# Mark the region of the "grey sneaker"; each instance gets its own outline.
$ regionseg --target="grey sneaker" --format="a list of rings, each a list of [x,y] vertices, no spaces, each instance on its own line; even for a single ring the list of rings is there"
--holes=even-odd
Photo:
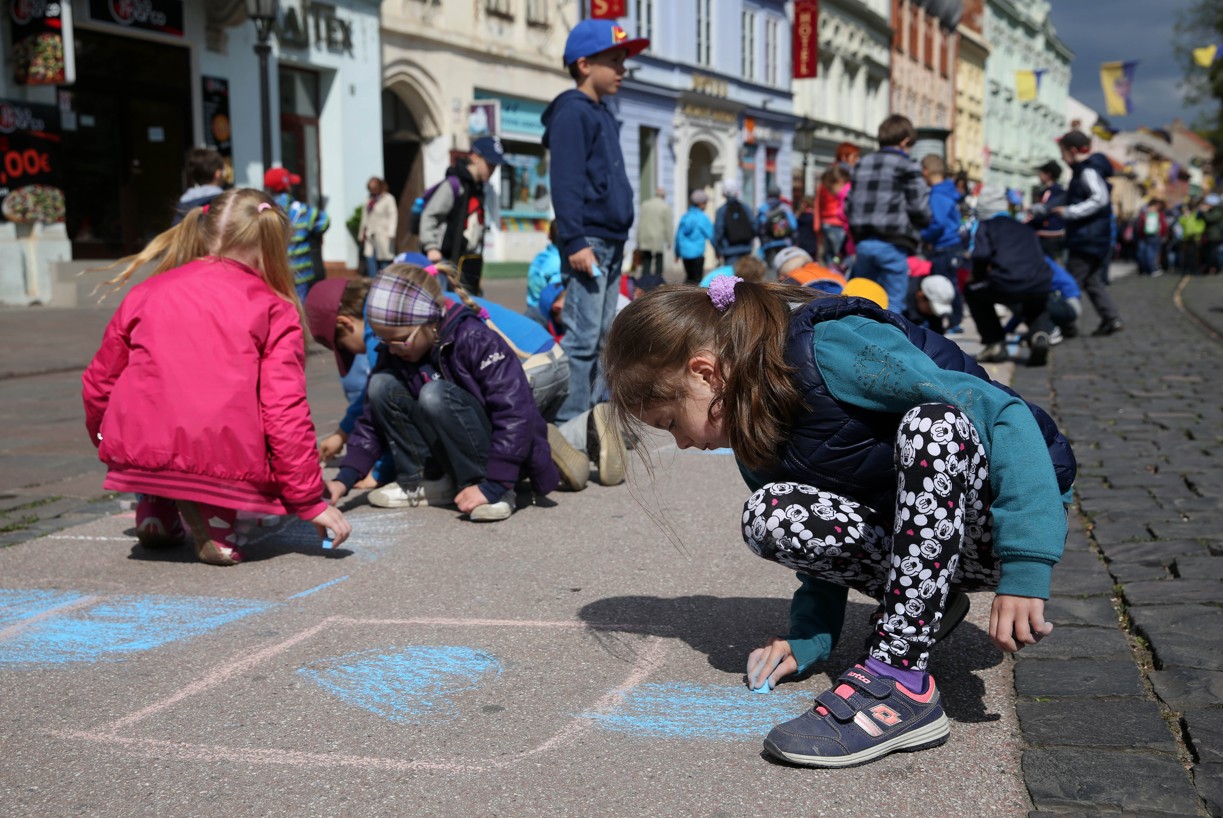
[[[554,424],[547,424],[547,435],[552,459],[560,474],[563,485],[569,491],[579,491],[584,489],[588,482],[590,470],[590,461],[586,453],[573,447]]]
[[[986,346],[981,352],[976,355],[975,360],[980,363],[989,363],[1004,362],[1010,359],[1004,342],[997,342]]]
[[[405,488],[395,482],[369,492],[368,500],[371,505],[382,508],[391,508],[441,506],[450,506],[454,504],[456,493],[453,481],[448,475],[438,480],[426,480],[415,486]]]
[[[1030,352],[1028,360],[1028,366],[1035,367],[1044,366],[1047,362],[1051,341],[1049,333],[1042,331],[1038,331],[1031,333],[1029,340],[1029,344]]]
[[[514,489],[509,489],[503,496],[501,500],[495,503],[486,503],[477,507],[470,512],[470,519],[474,522],[489,522],[502,521],[509,518],[516,509],[516,498]]]
[[[599,403],[591,410],[588,431],[588,452],[590,459],[598,465],[598,482],[606,487],[621,484],[625,480],[626,451],[609,403]]]

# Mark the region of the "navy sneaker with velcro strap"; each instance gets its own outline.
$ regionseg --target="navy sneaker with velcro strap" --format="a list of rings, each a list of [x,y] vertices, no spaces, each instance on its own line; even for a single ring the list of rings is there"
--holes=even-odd
[[[848,767],[863,764],[893,752],[918,750],[941,745],[949,734],[949,727],[933,677],[927,675],[927,690],[916,694],[895,680],[875,674],[856,664],[839,677],[835,688],[818,695],[813,708],[799,717],[773,728],[764,741],[765,750],[775,757],[799,765],[817,767]]]

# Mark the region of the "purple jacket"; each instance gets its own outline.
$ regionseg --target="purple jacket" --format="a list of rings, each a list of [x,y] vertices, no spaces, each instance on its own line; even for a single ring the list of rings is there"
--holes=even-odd
[[[448,307],[439,329],[439,340],[428,357],[414,364],[388,354],[381,354],[373,373],[388,372],[402,380],[413,395],[418,396],[421,387],[430,380],[441,378],[456,384],[472,394],[484,408],[491,425],[491,442],[486,477],[490,480],[512,486],[522,475],[528,477],[536,494],[546,494],[556,489],[559,479],[547,439],[547,426],[534,401],[531,389],[517,356],[500,336],[460,302]],[[383,452],[384,445],[373,422],[371,403],[367,400],[363,412],[347,442],[347,452],[340,468],[352,468],[361,475],[367,474]]]

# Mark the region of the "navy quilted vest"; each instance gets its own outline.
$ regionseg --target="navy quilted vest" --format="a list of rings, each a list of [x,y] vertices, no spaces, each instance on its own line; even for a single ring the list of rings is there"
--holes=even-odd
[[[987,372],[950,340],[914,324],[866,299],[833,296],[814,300],[795,311],[790,321],[785,354],[787,362],[797,370],[795,377],[807,408],[797,415],[791,436],[781,449],[775,465],[753,474],[763,482],[800,482],[856,500],[890,517],[894,513],[896,482],[894,450],[900,415],[871,411],[839,402],[831,396],[816,364],[812,338],[817,323],[854,315],[893,325],[905,332],[911,343],[946,370],[963,371],[990,382],[1010,395],[1016,392],[990,379]],[[1048,414],[1036,405],[1028,404],[1047,444],[1061,492],[1072,485],[1077,466],[1071,447]]]

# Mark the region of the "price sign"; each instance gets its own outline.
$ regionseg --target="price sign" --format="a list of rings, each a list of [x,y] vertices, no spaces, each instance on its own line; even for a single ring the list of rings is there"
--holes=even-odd
[[[5,220],[17,222],[62,222],[65,214],[65,199],[59,184],[59,146],[60,142],[59,111],[53,106],[0,99],[0,214]]]

